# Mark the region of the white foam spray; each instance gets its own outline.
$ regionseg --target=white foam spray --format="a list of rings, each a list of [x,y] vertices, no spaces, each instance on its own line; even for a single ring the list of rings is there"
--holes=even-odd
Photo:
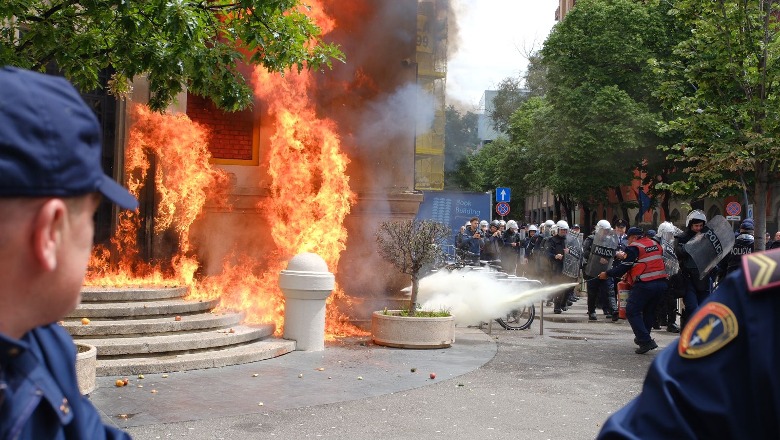
[[[563,290],[573,287],[577,283],[571,283],[541,287],[538,282],[511,277],[502,279],[483,271],[456,270],[451,272],[439,271],[420,280],[418,295],[418,300],[423,310],[449,310],[455,318],[456,323],[463,325],[471,325],[489,321],[504,316],[521,305],[529,304],[546,299]]]

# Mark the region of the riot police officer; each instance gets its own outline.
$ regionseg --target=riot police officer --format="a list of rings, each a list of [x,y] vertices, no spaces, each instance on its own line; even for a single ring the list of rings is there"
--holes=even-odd
[[[723,277],[738,269],[741,263],[741,256],[752,253],[754,249],[754,238],[753,234],[754,228],[754,224],[753,219],[749,218],[743,221],[740,225],[739,232],[735,239],[734,245],[730,253],[726,257],[722,259],[718,266],[720,274]]]
[[[651,338],[650,334],[655,318],[655,311],[659,300],[668,287],[666,271],[662,255],[663,251],[660,244],[649,238],[643,236],[642,228],[632,227],[627,232],[627,245],[625,255],[620,265],[600,274],[598,278],[605,280],[608,276],[617,277],[627,274],[627,282],[631,285],[631,289],[626,308],[626,316],[635,336],[634,341],[639,347],[634,351],[638,354],[643,354],[658,347],[657,343]]]
[[[698,306],[710,293],[712,286],[712,281],[709,274],[700,274],[698,267],[693,259],[685,249],[684,245],[690,241],[697,235],[703,233],[706,225],[706,216],[701,210],[694,210],[686,217],[686,230],[681,234],[675,237],[676,242],[675,249],[680,265],[680,271],[685,280],[686,288],[683,298],[684,309],[682,320],[683,327]]]
[[[725,278],[690,319],[677,343],[669,346],[656,356],[645,379],[641,394],[609,418],[597,438],[602,439],[665,439],[780,439],[780,423],[777,416],[780,405],[780,383],[777,379],[776,355],[780,350],[780,272],[780,249],[749,254],[742,257],[742,267]]]

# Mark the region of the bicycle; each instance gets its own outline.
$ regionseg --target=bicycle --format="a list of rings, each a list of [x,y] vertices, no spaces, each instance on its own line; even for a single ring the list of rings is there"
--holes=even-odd
[[[527,285],[534,288],[541,287],[541,282],[537,280],[531,280],[524,277],[518,277],[504,272],[499,260],[479,260],[467,257],[471,256],[475,257],[477,256],[466,251],[460,252],[445,253],[446,257],[441,263],[441,268],[445,269],[449,271],[466,269],[473,270],[481,270],[493,275],[496,279],[505,280],[514,284],[523,285]],[[495,321],[503,328],[507,330],[524,330],[530,328],[535,318],[535,307],[533,303],[530,303],[509,311],[505,316],[496,318]]]

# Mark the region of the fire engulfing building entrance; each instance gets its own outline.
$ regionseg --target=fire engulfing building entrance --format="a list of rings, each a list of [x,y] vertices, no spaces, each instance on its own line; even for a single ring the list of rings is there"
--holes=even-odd
[[[423,198],[418,189],[440,189],[443,181],[444,81],[446,65],[447,1],[429,0],[364,0],[345,2],[332,0],[309,3],[326,39],[339,44],[347,59],[330,70],[276,75],[259,68],[246,70],[257,97],[252,110],[226,114],[198,96],[183,94],[165,114],[150,112],[144,104],[149,90],[138,80],[121,122],[126,126],[118,148],[124,151],[124,171],[128,186],[142,201],[140,212],[120,214],[110,246],[98,246],[91,262],[87,283],[95,285],[147,284],[186,285],[192,298],[221,298],[221,308],[246,311],[248,322],[274,322],[281,333],[284,304],[277,277],[291,257],[304,251],[320,254],[336,277],[336,287],[328,304],[326,330],[329,336],[361,332],[348,322],[357,316],[370,314],[369,299],[385,296],[405,282],[377,256],[373,235],[379,222],[389,219],[414,217]]]

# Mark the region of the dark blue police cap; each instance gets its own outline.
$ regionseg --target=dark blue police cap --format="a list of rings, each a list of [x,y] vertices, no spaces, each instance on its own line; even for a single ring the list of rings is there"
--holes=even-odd
[[[744,220],[743,220],[740,226],[740,229],[749,230],[754,230],[754,223],[752,218],[748,218]]]
[[[643,232],[642,228],[638,227],[635,226],[628,229],[626,233],[627,236],[633,236],[631,235],[642,236]]]
[[[103,172],[101,165],[101,133],[97,118],[72,85],[63,78],[11,67],[2,67],[0,71],[0,197],[73,197],[99,192],[122,208],[136,209],[139,203],[128,191]]]

